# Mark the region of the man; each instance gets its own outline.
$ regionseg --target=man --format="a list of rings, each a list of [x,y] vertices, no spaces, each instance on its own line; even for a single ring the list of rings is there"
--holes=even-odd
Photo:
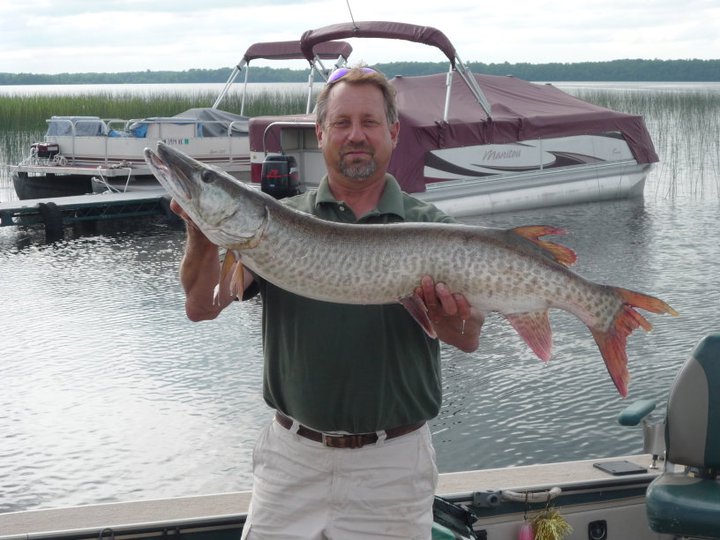
[[[294,295],[246,272],[244,299],[259,291],[263,298],[264,399],[277,412],[273,423],[262,432],[253,454],[254,483],[251,507],[243,539],[303,539],[430,538],[432,522],[432,502],[438,478],[427,420],[438,414],[441,398],[439,342],[429,338],[401,305],[363,306],[325,303]],[[436,208],[402,193],[395,179],[385,173],[400,130],[393,89],[384,76],[367,67],[341,69],[333,73],[318,99],[316,133],[328,171],[317,190],[283,201],[290,206],[330,221],[377,223],[408,221],[453,221]],[[221,284],[219,302],[213,304],[213,290],[219,275],[219,251],[189,222],[186,251],[181,267],[181,281],[186,292],[186,313],[191,320],[213,319],[232,301],[228,279]],[[440,340],[469,352],[477,349],[480,326],[465,297],[424,275],[415,292],[426,304],[429,317]],[[175,202],[172,208],[187,219]]]

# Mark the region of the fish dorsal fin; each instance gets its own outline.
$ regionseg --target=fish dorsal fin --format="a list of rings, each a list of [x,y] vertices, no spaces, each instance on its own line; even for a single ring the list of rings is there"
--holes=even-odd
[[[511,229],[511,231],[534,243],[551,256],[553,260],[567,267],[573,265],[577,259],[576,253],[572,249],[557,243],[550,241],[541,239],[541,237],[548,235],[562,235],[566,234],[565,229],[550,226],[540,225],[535,225],[531,226],[522,226]]]
[[[546,362],[550,359],[552,352],[552,333],[549,321],[547,310],[543,311],[522,313],[506,314],[505,318],[510,322],[513,327],[533,351],[540,359]]]
[[[427,307],[421,298],[414,294],[398,299],[399,301],[422,328],[429,337],[435,339],[437,335],[432,325],[427,313]]]

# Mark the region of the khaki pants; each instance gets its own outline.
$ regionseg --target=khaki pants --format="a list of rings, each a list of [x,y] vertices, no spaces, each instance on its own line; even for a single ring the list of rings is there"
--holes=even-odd
[[[254,486],[248,519],[243,532],[242,540],[303,539],[353,540],[384,538],[428,540],[431,536],[433,499],[437,482],[437,469],[428,424],[409,434],[356,449],[329,448],[299,436],[274,422],[261,432],[253,453]]]

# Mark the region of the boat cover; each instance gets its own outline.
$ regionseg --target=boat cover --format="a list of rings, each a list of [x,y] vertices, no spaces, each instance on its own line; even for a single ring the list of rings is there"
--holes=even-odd
[[[329,40],[335,40],[345,38],[371,38],[404,40],[423,44],[437,48],[445,54],[453,67],[455,67],[457,57],[455,48],[445,34],[439,30],[432,27],[392,21],[359,21],[341,23],[307,31],[301,36],[300,45],[304,55],[309,61],[325,47]]]
[[[231,126],[232,126],[231,136],[248,136],[248,117],[212,108],[192,108],[171,117],[150,117],[135,121],[130,124],[127,131],[120,131],[112,130],[107,134],[111,137],[128,137],[143,138],[147,137],[149,128],[155,124],[196,125],[195,134],[199,137],[226,137]]]
[[[200,124],[200,134],[204,137],[223,137],[228,135],[228,129],[232,122],[232,136],[246,136],[248,132],[248,117],[218,109],[206,107],[207,108],[192,108],[176,115],[175,118],[189,118],[202,121],[207,121]]]
[[[290,40],[292,41],[270,42],[255,43],[248,48],[243,58],[246,63],[258,58],[276,60],[304,59],[304,56],[301,50],[300,40]],[[347,59],[352,51],[352,47],[349,43],[341,41],[329,41],[317,45],[313,51],[319,58],[331,60],[341,56]]]
[[[624,137],[635,159],[640,163],[651,163],[659,161],[652,141],[641,116],[618,112],[589,103],[574,97],[549,84],[538,84],[507,76],[474,75],[490,104],[493,118],[489,119],[459,76],[454,74],[449,113],[447,123],[443,119],[446,73],[415,77],[395,77],[391,81],[397,90],[401,126],[399,140],[390,164],[390,170],[403,181],[404,189],[411,192],[425,190],[423,175],[425,155],[429,150],[484,144],[503,144],[527,140],[618,132]]]
[[[506,144],[525,140],[544,139],[580,135],[619,133],[626,140],[633,155],[639,163],[652,163],[659,160],[642,117],[615,111],[585,102],[566,93],[549,84],[538,84],[507,76],[474,75],[491,106],[493,118],[489,118],[458,74],[454,73],[448,120],[443,120],[446,86],[446,74],[406,77],[395,77],[390,81],[397,88],[401,128],[397,147],[393,154],[389,169],[400,181],[406,192],[425,192],[424,168],[426,153],[431,150],[485,144]],[[314,117],[297,116],[293,117],[258,117],[250,120],[250,151],[280,151],[277,134],[271,132],[264,137],[265,128],[269,123],[285,120],[314,121]]]
[[[108,131],[107,126],[103,120],[96,116],[53,116],[47,121],[48,129],[45,136],[98,136],[107,135]]]

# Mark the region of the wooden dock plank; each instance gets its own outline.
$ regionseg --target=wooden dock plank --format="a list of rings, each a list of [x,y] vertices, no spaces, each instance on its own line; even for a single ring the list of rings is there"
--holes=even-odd
[[[156,201],[163,197],[167,193],[162,189],[137,192],[109,193],[91,194],[72,196],[18,200],[14,201],[0,202],[0,212],[21,212],[31,210],[36,208],[41,204],[45,204],[52,203],[61,208],[78,208],[91,206],[121,204],[125,204],[129,202],[141,202]]]
[[[0,226],[36,225],[41,224],[45,226],[46,238],[50,240],[62,238],[64,225],[80,222],[147,217],[155,215],[170,215],[168,204],[167,193],[160,188],[147,191],[93,194],[74,196],[22,200],[0,203]]]

